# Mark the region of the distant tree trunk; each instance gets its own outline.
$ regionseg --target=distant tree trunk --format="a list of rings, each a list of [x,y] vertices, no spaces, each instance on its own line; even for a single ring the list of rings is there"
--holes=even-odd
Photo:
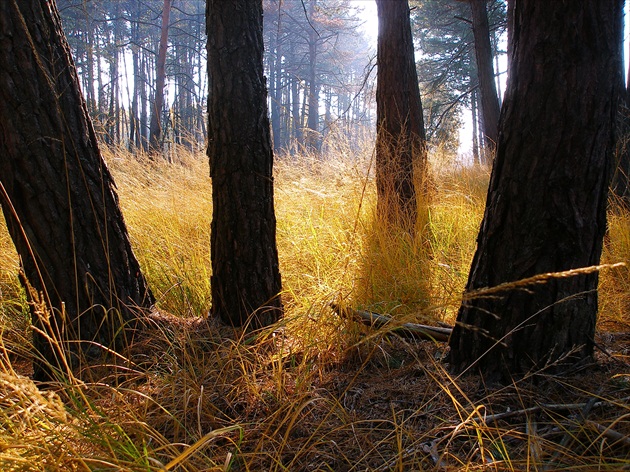
[[[614,175],[611,184],[611,189],[618,202],[627,208],[630,208],[630,70],[628,70],[628,75],[625,86],[623,80],[624,72],[624,63],[620,60],[620,65],[622,68],[619,79],[619,87],[621,94],[617,119],[617,129],[618,133],[616,151],[616,163]]]
[[[159,45],[159,49],[156,66],[156,84],[154,105],[152,111],[150,127],[150,139],[149,137],[150,148],[152,152],[161,152],[162,126],[161,122],[164,103],[164,90],[166,73],[165,68],[168,43],[168,36],[171,6],[173,0],[164,0],[162,15],[161,35]]]
[[[277,7],[273,13],[277,24],[270,23],[269,27],[270,29],[269,74],[271,105],[271,123],[273,134],[273,148],[274,152],[278,152],[282,146],[282,141],[280,103],[281,65],[280,40],[280,36],[282,29],[282,21],[281,2],[279,2]]]
[[[208,151],[213,197],[213,217],[211,230],[212,290],[212,314],[233,325],[243,325],[251,318],[251,327],[266,326],[278,320],[282,313],[280,295],[281,286],[276,239],[272,169],[273,161],[263,68],[262,0],[209,0],[207,4],[208,70],[210,78],[209,103],[209,142]]]
[[[87,4],[84,6],[87,44],[86,46],[87,86],[85,92],[87,95],[87,104],[89,113],[92,118],[97,116],[98,106],[96,102],[96,94],[94,88],[94,35],[91,18],[88,12]]]
[[[33,323],[42,332],[64,342],[73,366],[84,355],[93,357],[102,353],[101,346],[116,348],[121,345],[116,342],[141,309],[150,307],[155,302],[132,251],[110,173],[100,154],[85,102],[79,90],[79,82],[61,27],[55,3],[50,0],[19,1],[7,0],[0,3],[0,159],[1,203],[9,231],[19,253],[26,277],[35,290],[43,294],[51,313],[51,328],[40,318],[34,316]],[[34,343],[47,362],[35,362],[35,378],[41,380],[53,378],[55,369],[64,369],[56,350],[37,329],[34,334]]]
[[[606,224],[606,207],[614,141],[613,123],[617,107],[619,63],[622,26],[622,1],[590,2],[522,0],[514,5],[513,53],[501,121],[498,146],[487,199],[486,208],[466,289],[471,298],[464,298],[450,342],[450,362],[455,371],[460,372],[474,365],[488,378],[504,381],[557,361],[556,372],[592,358],[597,307],[597,273],[560,278],[552,278],[541,284],[503,290],[490,296],[474,296],[475,290],[542,274],[592,266],[599,263]]]
[[[309,58],[308,65],[308,83],[309,81],[308,96],[307,133],[305,139],[305,144],[307,149],[312,152],[318,152],[320,148],[319,129],[319,103],[320,85],[317,72],[318,48],[318,43],[319,39],[318,34],[312,24],[309,24],[308,41],[308,54]],[[309,5],[309,16],[311,23],[314,19],[314,16],[317,0],[310,0]]]
[[[426,165],[426,147],[423,115],[415,63],[413,42],[411,33],[408,0],[376,0],[379,24],[377,48],[378,69],[376,98],[377,102],[377,133],[376,156],[377,212],[381,220],[396,227],[413,230],[417,217],[417,208],[415,182],[422,182]]]
[[[299,81],[296,77],[291,77],[291,97],[292,105],[291,110],[293,126],[292,148],[298,148],[302,143],[303,136],[300,115],[300,104]]]
[[[486,0],[470,0],[470,4],[472,13],[472,21],[475,46],[475,52],[481,99],[481,110],[484,126],[483,130],[485,146],[491,150],[495,148],[497,142],[500,108],[493,67],[493,59],[486,4]]]
[[[477,94],[477,90],[473,90],[471,94],[471,101],[472,123],[472,144],[473,160],[476,165],[481,164],[479,149],[478,134],[478,117]]]
[[[115,21],[113,31],[113,40],[110,46],[109,60],[110,64],[109,74],[110,80],[110,87],[109,102],[107,116],[105,123],[105,127],[104,140],[106,144],[111,145],[119,143],[120,139],[120,107],[118,102],[119,90],[119,56],[118,43],[120,39],[120,31],[121,21]],[[119,14],[119,4],[115,3],[114,17],[118,18]]]
[[[507,9],[506,13],[507,25],[507,59],[509,65],[512,61],[513,49],[514,24],[514,6],[515,0],[507,0]]]
[[[148,115],[147,105],[148,101],[147,93],[148,73],[148,62],[146,53],[141,55],[141,65],[140,69],[141,73],[140,88],[139,87],[140,103],[141,104],[140,111],[139,128],[137,131],[142,150],[144,151],[148,150],[148,136],[147,138],[148,129],[147,125],[148,119],[147,115]]]

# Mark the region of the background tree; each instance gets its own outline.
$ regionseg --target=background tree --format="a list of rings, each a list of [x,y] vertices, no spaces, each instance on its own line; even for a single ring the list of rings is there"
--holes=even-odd
[[[253,314],[252,325],[256,327],[268,325],[276,321],[282,314],[280,295],[281,286],[276,239],[272,169],[273,161],[263,68],[263,45],[262,0],[208,0],[207,7],[209,98],[209,139],[208,152],[212,182],[213,218],[211,227],[212,295],[212,314],[233,325],[244,325]]]
[[[165,0],[58,0],[61,16],[98,134],[103,134],[105,143],[126,146],[131,150],[148,149],[152,125],[155,132],[159,120],[160,127],[159,150],[164,148],[167,159],[174,154],[167,151],[174,145],[183,145],[192,150],[206,139],[207,78],[205,23],[205,3],[197,0],[169,0],[171,8],[164,9]],[[314,0],[296,1],[264,0],[265,16],[264,35],[266,46],[264,65],[270,90],[269,103],[275,149],[297,150],[305,147],[317,154],[326,143],[325,136],[332,129],[345,134],[349,141],[360,141],[358,128],[371,126],[373,95],[370,81],[365,85],[365,69],[371,54],[367,40],[358,28],[360,21],[350,0]],[[166,31],[162,26],[165,11],[169,13],[167,41],[162,39]],[[158,104],[162,100],[162,113],[152,113]],[[166,46],[165,55],[160,55],[160,44]]]
[[[480,107],[483,120],[483,135],[486,148],[493,150],[497,144],[500,108],[493,65],[493,56],[487,10],[487,0],[469,0],[472,16],[472,26],[474,37],[474,45],[480,96]]]
[[[0,3],[0,126],[0,181],[2,185],[1,202],[8,228],[19,254],[26,277],[33,288],[44,295],[47,306],[51,311],[51,324],[36,316],[32,321],[38,329],[34,335],[35,346],[52,367],[62,369],[63,365],[46,336],[69,341],[65,345],[74,363],[80,358],[79,353],[92,357],[101,353],[100,346],[112,347],[141,309],[149,308],[154,301],[131,248],[111,176],[100,154],[85,102],[79,90],[79,82],[61,27],[55,3],[49,0],[33,0],[29,2],[10,0]],[[45,362],[35,364],[35,378],[45,380],[53,376]]]
[[[159,48],[156,65],[156,78],[155,97],[153,104],[150,127],[150,147],[153,152],[157,152],[161,149],[162,127],[162,118],[164,102],[164,89],[166,74],[165,68],[168,44],[168,36],[170,24],[170,13],[172,4],[172,0],[164,0],[162,12],[161,29]]]
[[[265,69],[269,79],[270,111],[273,134],[274,150],[286,149],[293,151],[304,148],[317,154],[321,150],[326,133],[334,126],[351,140],[359,134],[355,131],[362,126],[370,126],[370,87],[364,87],[366,66],[370,58],[369,46],[358,28],[360,23],[353,5],[347,0],[311,0],[299,1],[265,0]]]
[[[619,106],[617,120],[617,130],[616,165],[611,185],[611,189],[616,198],[617,202],[630,209],[630,70],[628,70],[625,85],[623,80],[626,73],[623,61],[620,61],[621,70],[619,76],[619,88],[621,96],[619,102]]]
[[[473,127],[472,148],[474,162],[481,163],[487,155],[483,152],[484,136],[479,80],[476,60],[472,13],[467,1],[439,0],[412,0],[412,28],[417,50],[421,52],[417,64],[417,68],[423,104],[426,134],[428,142],[455,153],[459,147],[459,133],[463,125],[462,115],[470,112],[470,121]],[[506,26],[505,2],[501,0],[493,0],[487,4],[489,28],[491,39],[492,60],[497,61],[502,52],[498,46]]]
[[[172,0],[166,2],[172,7],[164,9],[165,0],[93,0],[89,2],[69,0],[58,0],[60,13],[86,97],[90,114],[94,120],[98,134],[103,135],[105,144],[124,145],[131,150],[148,150],[152,124],[154,140],[160,150],[180,143],[191,149],[205,139],[207,86],[206,81],[205,15],[203,2],[192,0],[177,0],[175,9]],[[163,22],[165,12],[169,15],[169,21]],[[162,112],[153,113],[157,106]],[[160,136],[156,136],[158,123]]]
[[[551,272],[583,268],[598,264],[606,225],[606,207],[614,141],[613,124],[617,106],[623,1],[597,2],[544,2],[525,0],[514,4],[514,25],[508,87],[502,112],[498,146],[487,198],[486,208],[466,289],[468,294],[461,306],[450,342],[452,367],[460,373],[475,364],[485,376],[509,381],[510,377],[557,362],[556,368],[590,359],[592,354],[597,308],[597,273],[547,279],[542,284],[506,289],[487,297],[473,295],[475,290]]]
[[[376,181],[377,187],[377,212],[381,220],[396,227],[414,229],[417,217],[417,208],[415,182],[423,182],[427,159],[423,115],[414,56],[414,50],[409,15],[409,8],[407,0],[377,0],[377,7],[379,24],[377,54],[378,62],[377,91],[376,95],[377,103]]]

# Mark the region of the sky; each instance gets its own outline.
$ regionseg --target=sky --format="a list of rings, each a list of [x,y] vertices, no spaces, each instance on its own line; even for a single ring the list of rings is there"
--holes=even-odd
[[[375,0],[351,0],[351,3],[356,7],[360,17],[364,22],[362,27],[370,41],[371,46],[376,50],[376,45],[378,29],[377,9]]]

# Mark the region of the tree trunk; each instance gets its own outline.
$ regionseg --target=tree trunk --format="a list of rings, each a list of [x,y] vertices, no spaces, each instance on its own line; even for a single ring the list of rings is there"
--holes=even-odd
[[[1,202],[9,231],[19,253],[28,282],[44,296],[52,315],[50,327],[42,318],[35,317],[34,344],[49,364],[38,362],[35,366],[35,378],[42,380],[51,378],[55,369],[63,369],[63,363],[45,335],[64,341],[71,355],[69,362],[74,366],[85,355],[93,357],[102,353],[101,346],[117,348],[116,341],[140,309],[149,307],[154,301],[131,248],[111,176],[100,154],[85,102],[79,90],[79,83],[54,2],[47,0],[18,1],[8,0],[0,2],[0,92],[0,179],[2,183]]]
[[[276,23],[270,22],[269,71],[269,80],[271,87],[270,93],[271,97],[271,123],[273,134],[273,148],[274,152],[280,151],[282,144],[280,101],[281,97],[280,88],[281,81],[282,57],[280,50],[280,36],[282,29],[282,19],[281,2],[277,7],[273,13]]]
[[[161,122],[164,103],[164,90],[166,73],[165,68],[168,43],[168,36],[171,6],[173,0],[164,0],[162,15],[161,36],[160,35],[159,49],[156,66],[156,84],[154,104],[151,117],[150,128],[150,150],[153,152],[160,152],[161,148],[162,130],[162,124]]]
[[[614,174],[611,184],[611,188],[619,204],[630,209],[630,88],[630,70],[629,68],[625,87],[623,82],[624,70],[624,62],[620,61],[621,70],[619,88],[620,88],[622,97],[619,101],[619,106],[617,120],[617,133],[616,162]]]
[[[309,84],[308,93],[308,110],[306,126],[305,146],[308,151],[317,153],[320,148],[319,123],[319,103],[320,85],[317,71],[318,49],[319,35],[311,23],[314,21],[315,11],[317,0],[310,0],[309,5],[309,15],[310,21],[308,35],[308,54],[309,58],[308,65],[308,80]]]
[[[416,223],[417,215],[416,191],[414,181],[421,182],[425,171],[426,163],[426,148],[423,116],[415,62],[413,42],[411,33],[408,0],[377,0],[377,8],[379,24],[377,47],[378,69],[376,98],[377,106],[376,180],[377,186],[377,212],[381,220],[387,224],[412,231]],[[414,170],[419,173],[415,177]]]
[[[470,0],[470,4],[472,13],[472,21],[475,46],[475,52],[481,99],[480,103],[484,126],[483,133],[486,147],[491,150],[495,148],[497,142],[500,108],[493,67],[493,59],[486,5],[486,0]]]
[[[524,374],[556,361],[555,371],[591,359],[597,310],[597,273],[550,279],[544,283],[518,288],[507,288],[489,296],[476,296],[473,291],[542,274],[592,266],[599,262],[606,225],[606,207],[614,141],[613,125],[617,104],[621,35],[622,1],[590,2],[522,0],[514,6],[513,52],[496,156],[483,220],[464,298],[450,342],[452,367],[459,373],[475,364],[487,378],[510,381],[512,375]]]
[[[212,314],[233,325],[242,325],[248,322],[254,327],[269,325],[279,319],[282,313],[280,296],[281,284],[276,243],[276,223],[274,207],[272,165],[273,161],[263,70],[262,0],[209,0],[207,4],[209,95],[209,142],[208,151],[213,197],[213,217],[211,230],[212,290]]]
[[[477,95],[477,90],[473,90],[471,94],[471,101],[472,123],[472,146],[473,160],[476,165],[480,165],[481,164],[479,148],[478,135],[478,118]]]

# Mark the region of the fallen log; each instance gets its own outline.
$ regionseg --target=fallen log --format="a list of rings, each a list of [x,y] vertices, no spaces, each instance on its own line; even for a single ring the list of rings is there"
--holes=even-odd
[[[353,309],[349,307],[343,307],[335,303],[330,304],[333,311],[341,317],[347,319],[358,322],[375,329],[386,328],[390,328],[390,332],[401,337],[405,338],[421,340],[431,340],[445,342],[449,339],[452,329],[451,327],[437,327],[412,323],[396,324],[395,320],[389,316],[372,312]]]

